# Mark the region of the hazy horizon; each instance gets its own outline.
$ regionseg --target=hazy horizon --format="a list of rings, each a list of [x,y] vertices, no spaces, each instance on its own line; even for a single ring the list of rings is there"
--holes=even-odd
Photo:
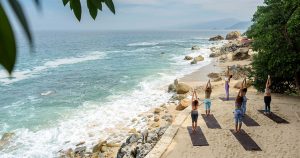
[[[63,31],[67,30],[72,31],[80,31],[87,30],[91,31],[108,30],[189,30],[190,26],[195,28],[199,25],[215,22],[218,25],[222,25],[222,21],[233,21],[232,26],[237,22],[244,22],[251,21],[253,15],[258,5],[262,5],[263,0],[236,1],[232,0],[217,0],[213,1],[207,0],[202,1],[190,0],[186,1],[172,0],[158,1],[160,0],[113,0],[116,8],[116,15],[112,14],[105,6],[102,12],[98,12],[97,18],[95,21],[90,17],[89,12],[86,6],[86,1],[82,1],[82,19],[79,23],[70,9],[69,4],[64,7],[62,1],[42,0],[42,11],[37,10],[32,1],[21,1],[22,4],[30,25],[33,31],[52,31],[56,30]],[[8,9],[9,16],[12,17],[12,24],[16,31],[20,30],[19,25],[12,16],[12,12]],[[6,4],[6,9],[10,8]]]

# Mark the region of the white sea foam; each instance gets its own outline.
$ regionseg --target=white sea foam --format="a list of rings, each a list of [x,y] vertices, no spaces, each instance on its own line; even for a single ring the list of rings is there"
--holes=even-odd
[[[21,70],[23,71],[18,70],[14,71],[12,75],[12,78],[9,78],[7,72],[3,70],[4,71],[0,71],[0,82],[2,82],[4,84],[9,84],[26,79],[30,78],[36,75],[41,73],[46,70],[53,68],[56,68],[63,65],[69,65],[84,62],[93,60],[97,60],[102,59],[105,55],[105,53],[104,52],[100,52],[96,51],[88,54],[75,57],[64,58],[60,59],[56,59],[52,61],[48,61],[46,62],[41,66],[37,66],[30,70]]]
[[[154,46],[160,44],[157,42],[138,42],[136,43],[131,43],[126,46]]]

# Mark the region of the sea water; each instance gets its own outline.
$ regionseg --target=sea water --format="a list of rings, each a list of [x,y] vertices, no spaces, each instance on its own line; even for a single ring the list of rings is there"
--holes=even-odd
[[[212,62],[208,57],[210,53],[209,47],[219,43],[207,41],[209,37],[220,34],[224,35],[226,31],[110,31],[88,32],[56,32],[34,32],[35,42],[35,47],[31,50],[23,37],[18,37],[18,55],[16,67],[10,79],[5,70],[0,67],[0,136],[7,132],[15,133],[8,144],[0,148],[0,157],[56,157],[59,150],[73,147],[80,141],[85,141],[87,145],[91,145],[99,139],[108,137],[109,129],[119,130],[121,126],[128,127],[143,128],[143,124],[132,125],[131,120],[139,114],[168,101],[172,94],[166,93],[166,85],[170,84],[175,79],[190,73]],[[183,60],[185,55],[197,56],[202,55],[205,59],[194,66],[188,61]],[[199,46],[200,50],[192,51],[191,47],[195,45]]]

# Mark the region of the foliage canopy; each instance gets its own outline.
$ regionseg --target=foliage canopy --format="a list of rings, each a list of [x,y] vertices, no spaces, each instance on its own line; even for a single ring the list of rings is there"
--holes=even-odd
[[[284,93],[285,91],[295,90],[297,84],[299,88],[300,60],[300,0],[264,0],[265,5],[257,7],[257,10],[252,19],[253,23],[251,27],[247,30],[246,35],[254,40],[252,45],[254,50],[259,52],[254,56],[252,64],[254,80],[254,86],[259,90],[263,90],[265,87],[265,83],[267,79],[267,75],[270,74],[272,79],[272,83],[271,87],[274,92]]]

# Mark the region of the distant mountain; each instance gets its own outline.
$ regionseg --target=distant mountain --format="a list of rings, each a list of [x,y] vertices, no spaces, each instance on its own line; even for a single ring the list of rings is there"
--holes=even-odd
[[[219,29],[223,29],[231,26],[236,23],[240,22],[239,20],[232,18],[226,18],[228,19],[223,19],[211,21],[203,22],[195,24],[190,25],[185,27],[185,28],[190,29],[215,29],[215,30]]]
[[[243,21],[236,23],[229,27],[225,28],[226,29],[230,29],[231,30],[236,29],[240,29],[245,30],[249,28],[247,27],[250,27],[252,23],[253,22],[247,21]]]
[[[234,29],[243,30],[248,28],[251,24],[251,22],[249,21],[241,21],[237,19],[231,18],[225,18],[227,19],[222,19],[218,20],[203,22],[194,24],[186,26],[184,26],[181,28],[188,29],[200,29],[217,30],[230,29]]]

